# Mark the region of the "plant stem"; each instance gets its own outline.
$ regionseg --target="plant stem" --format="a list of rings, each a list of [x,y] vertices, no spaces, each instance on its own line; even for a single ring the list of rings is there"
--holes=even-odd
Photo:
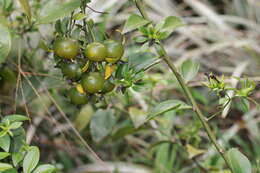
[[[95,36],[89,23],[89,22],[84,19],[83,22],[83,26],[84,24],[83,28],[85,33],[86,38],[90,38],[88,36],[89,33],[92,41],[93,42],[95,42],[96,41]],[[87,5],[85,1],[82,0],[81,3],[81,12],[85,14],[86,14],[86,9]]]
[[[95,42],[96,41],[95,36],[91,27],[88,21],[86,22],[88,30],[91,36],[92,42]]]
[[[142,2],[140,1],[142,0],[134,0],[134,1],[136,5],[136,6],[143,17],[144,19],[149,20],[150,20],[144,8],[144,6]]]
[[[86,37],[89,38],[88,35],[89,33],[92,41],[93,42],[97,41],[96,40],[94,34],[90,25],[89,22],[84,19],[83,20],[83,25],[84,25],[83,27],[85,34]],[[89,8],[84,0],[82,0],[81,3],[81,12],[85,14],[86,14],[86,7],[87,7]]]
[[[83,28],[85,35],[85,36],[89,43],[90,42],[91,42],[88,35],[89,34],[88,30],[89,32],[89,28],[85,19],[83,19]],[[80,6],[81,10],[81,13],[86,14],[86,2],[83,0],[81,0],[81,8]],[[91,36],[92,38],[92,35]]]
[[[225,151],[218,143],[215,135],[211,129],[202,112],[198,106],[187,85],[175,66],[171,61],[171,59],[168,55],[164,47],[160,41],[159,44],[160,47],[163,52],[164,56],[162,56],[162,58],[169,67],[177,79],[185,94],[187,98],[190,102],[192,104],[193,110],[194,111],[201,122],[209,138],[213,144],[216,148],[219,153],[225,161],[227,165],[233,173],[234,173],[229,162],[228,163],[228,159],[225,154]],[[141,14],[146,20],[150,20],[145,10],[144,9],[143,2],[142,4],[141,0],[134,0],[135,3]]]

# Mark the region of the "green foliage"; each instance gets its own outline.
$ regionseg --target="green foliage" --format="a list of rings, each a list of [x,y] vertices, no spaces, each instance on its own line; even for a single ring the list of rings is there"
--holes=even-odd
[[[132,14],[127,20],[124,26],[123,31],[122,33],[124,34],[126,33],[134,30],[149,23],[150,22],[144,19],[140,16],[136,14]]]
[[[0,173],[19,173],[22,169],[24,173],[34,173],[69,172],[79,164],[84,164],[81,169],[92,167],[98,161],[97,169],[102,169],[101,164],[116,167],[115,172],[122,172],[121,165],[133,172],[137,166],[138,171],[167,173],[171,172],[192,173],[208,172],[213,173],[231,173],[221,157],[213,151],[200,120],[205,120],[206,125],[212,126],[212,134],[227,147],[238,146],[251,160],[236,149],[231,149],[225,154],[228,158],[234,173],[256,172],[259,168],[259,135],[257,102],[258,94],[253,92],[259,88],[256,82],[242,77],[234,77],[240,83],[235,87],[231,87],[229,74],[236,63],[232,57],[222,60],[220,55],[228,56],[238,49],[245,58],[259,58],[259,54],[251,44],[251,40],[257,43],[258,30],[254,28],[254,22],[248,26],[245,16],[242,21],[224,17],[225,24],[232,29],[228,36],[208,21],[190,5],[188,9],[183,10],[183,3],[176,2],[176,12],[180,16],[185,16],[185,22],[180,17],[170,16],[162,19],[157,23],[141,16],[145,15],[130,14],[128,19],[124,23],[122,20],[128,11],[133,11],[132,2],[128,1],[118,3],[114,1],[98,2],[85,6],[91,0],[49,0],[39,1],[19,0],[19,5],[13,0],[0,0],[0,113],[8,114],[11,112],[28,113],[32,119],[18,114],[3,116],[0,125]],[[89,54],[83,54],[87,46],[94,41],[104,45],[112,39],[119,44],[122,49],[109,54],[104,50],[102,56],[96,55],[103,61],[91,61]],[[80,48],[72,59],[61,59],[52,43],[60,37],[76,40]],[[80,85],[83,77],[92,72],[97,73],[104,83],[110,83],[112,87],[108,89],[93,87],[96,91],[92,93],[85,90],[90,84]],[[22,126],[23,122],[29,120],[34,123],[27,128],[36,133],[32,141],[34,145],[39,144],[44,145],[43,159],[47,159],[57,166],[39,163],[40,151],[36,146],[29,146],[25,141],[26,134]],[[161,17],[160,7],[155,6],[157,2],[143,1],[155,17]],[[61,68],[62,64],[78,64],[75,74]],[[225,119],[215,118],[226,108],[230,108],[230,116]],[[71,99],[68,88],[73,88],[73,92],[83,100]],[[168,69],[172,63],[177,62],[175,76]],[[212,63],[225,63],[225,72]],[[194,116],[198,109],[207,116],[200,118]],[[251,69],[243,73],[250,77],[254,76]],[[189,26],[175,33],[173,33],[185,23]],[[117,164],[116,161],[128,161],[131,165]],[[193,96],[194,100],[184,101],[186,95]],[[206,72],[207,79],[201,81],[202,72]],[[204,57],[204,50],[206,55],[201,65],[199,57]],[[184,79],[184,87],[180,85],[180,79]],[[210,73],[211,68],[220,76]],[[84,146],[92,151],[85,153]],[[237,41],[234,45],[229,43],[233,40]],[[225,46],[235,47],[227,50]],[[250,34],[250,40],[244,36]],[[238,43],[243,40],[243,47]],[[178,66],[183,59],[188,59]],[[102,159],[109,161],[104,164]],[[198,107],[192,105],[195,101]],[[116,56],[115,60],[108,59]],[[99,12],[100,8],[106,12]],[[211,0],[208,4],[215,3]],[[169,44],[164,49],[164,44]],[[190,89],[191,93],[186,92]]]
[[[147,118],[147,120],[149,120],[156,117],[157,116],[166,112],[173,110],[175,110],[190,109],[192,108],[183,102],[179,100],[169,100],[162,102],[155,106],[149,114]]]
[[[139,109],[134,107],[130,107],[129,110],[130,117],[136,129],[137,128],[138,128],[145,123],[147,115],[147,113]]]
[[[241,97],[247,97],[254,91],[256,86],[255,82],[248,79],[243,80],[239,78],[236,79],[239,80],[241,84],[241,88],[240,89],[236,91],[236,96]]]
[[[0,171],[11,172],[17,173],[17,168],[22,167],[24,173],[41,173],[39,172],[46,173],[52,173],[55,169],[55,167],[51,165],[44,165],[36,167],[38,164],[40,156],[40,152],[37,146],[30,146],[25,143],[25,135],[24,131],[22,127],[23,121],[29,120],[29,118],[25,116],[19,115],[7,115],[1,120],[0,127],[1,128],[0,135],[1,133],[0,142],[0,147],[6,152],[0,152],[0,160],[4,160],[5,162],[0,163]]]
[[[40,153],[39,149],[37,147],[33,146],[31,146],[27,151],[27,153],[24,158],[23,163],[23,169],[24,173],[28,173],[32,172],[37,165],[39,161]]]
[[[250,162],[246,156],[241,153],[238,149],[234,148],[230,149],[229,149],[227,153],[228,158],[230,163],[231,163],[232,169],[235,173],[252,173],[251,163]]]
[[[10,137],[9,135],[5,135],[1,137],[0,138],[0,146],[5,152],[9,152],[10,146],[10,140],[11,142]]]
[[[81,2],[80,0],[70,0],[72,1],[65,3],[61,3],[63,4],[56,2],[58,1],[49,1],[42,9],[39,17],[38,18],[37,22],[40,24],[42,24],[54,22],[59,19],[69,15],[72,11],[76,9],[80,6]]]
[[[7,152],[0,152],[0,160],[1,160],[9,156],[11,154]]]
[[[82,13],[78,13],[74,15],[73,18],[75,20],[81,20],[86,18],[88,16],[86,14]]]
[[[48,164],[42,164],[44,165],[40,165],[32,172],[35,173],[52,173],[55,169],[56,168],[52,165]]]
[[[170,16],[168,17],[167,17],[163,20],[157,24],[156,24],[155,28],[155,32],[158,32],[157,37],[160,40],[167,39],[165,38],[169,37],[172,32],[177,28],[183,26],[183,24],[180,18],[175,16]]]
[[[200,64],[197,62],[190,60],[186,60],[188,61],[184,61],[181,67],[181,73],[186,82],[190,81],[190,80],[194,79],[194,78],[197,74],[199,71]]]
[[[93,116],[90,123],[90,130],[92,137],[95,142],[99,142],[103,139],[108,135],[109,135],[113,128],[116,122],[116,117],[115,119],[114,112],[111,110],[98,110]]]
[[[0,64],[4,62],[9,53],[11,49],[11,37],[9,29],[5,24],[1,22],[1,19],[0,21]]]
[[[170,16],[166,18],[159,23],[154,27],[153,25],[143,26],[149,23],[150,22],[146,20],[139,16],[135,14],[132,14],[128,19],[125,24],[124,26],[123,33],[126,33],[136,29],[140,29],[139,30],[142,34],[142,36],[138,36],[134,38],[134,42],[135,41],[138,43],[143,43],[149,40],[163,40],[169,37],[174,30],[177,30],[175,29],[184,25],[180,19],[180,18],[174,16]]]
[[[31,9],[29,3],[29,1],[27,0],[19,0],[19,1],[21,5],[24,10],[24,11],[27,16],[29,23],[31,23],[31,17],[32,19],[31,13]]]
[[[158,57],[153,53],[149,52],[138,52],[136,53],[130,54],[128,60],[129,58],[128,62],[130,65],[137,73],[144,70],[148,69],[154,64],[158,61]]]
[[[75,125],[78,130],[81,131],[88,125],[94,113],[94,111],[91,105],[88,104],[86,105],[85,106],[81,108],[80,112],[78,113],[74,122],[75,122]]]
[[[4,171],[9,169],[12,168],[12,165],[5,163],[0,163],[0,171]]]

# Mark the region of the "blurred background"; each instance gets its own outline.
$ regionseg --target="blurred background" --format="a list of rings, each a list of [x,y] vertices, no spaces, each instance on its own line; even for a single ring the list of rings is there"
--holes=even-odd
[[[55,24],[46,24],[38,25],[35,31],[23,33],[15,31],[25,31],[26,21],[22,16],[22,10],[20,5],[14,2],[12,16],[7,20],[13,20],[12,43],[12,48],[7,60],[1,65],[0,72],[2,76],[0,83],[0,107],[2,115],[17,113],[27,115],[33,120],[26,125],[28,142],[41,148],[41,161],[55,164],[60,172],[81,173],[108,172],[109,169],[121,173],[207,173],[229,173],[224,162],[211,145],[206,134],[192,111],[170,111],[139,127],[140,123],[145,115],[157,104],[168,99],[178,99],[186,102],[184,94],[172,74],[164,63],[158,63],[142,74],[143,85],[131,87],[124,93],[114,91],[107,96],[108,104],[103,101],[93,104],[88,104],[79,107],[72,104],[66,97],[66,90],[69,86],[63,77],[60,70],[55,67],[53,54],[42,49],[46,45],[50,48],[54,38]],[[230,76],[250,79],[259,83],[260,75],[260,0],[144,0],[147,13],[155,23],[168,16],[179,16],[185,25],[177,29],[164,43],[167,51],[177,67],[190,60],[194,60],[200,67],[196,76],[191,74],[189,85],[194,96],[203,112],[208,116],[218,111],[218,97],[201,83],[207,81],[204,73],[211,72],[217,76],[225,75],[225,81],[233,88],[239,87],[239,82]],[[253,173],[260,172],[260,116],[255,104],[248,102],[246,106],[238,100],[234,102],[210,122],[219,140],[220,144],[228,148],[235,147],[248,157],[253,167]],[[96,23],[95,27],[99,30],[108,32],[109,37],[120,40],[122,37],[117,30],[122,30],[126,19],[133,13],[139,14],[133,2],[129,0],[92,0],[89,6],[96,10],[109,12],[107,14],[97,13],[87,8],[88,18],[93,19]],[[127,49],[123,60],[131,61],[131,55],[142,46],[133,42],[132,38],[138,32],[132,32],[125,35]],[[35,14],[40,15],[48,12],[54,0],[38,0],[30,2]],[[255,90],[251,97],[258,102],[260,98],[260,90]],[[26,75],[19,74],[18,65]],[[73,124],[78,133],[70,126]]]

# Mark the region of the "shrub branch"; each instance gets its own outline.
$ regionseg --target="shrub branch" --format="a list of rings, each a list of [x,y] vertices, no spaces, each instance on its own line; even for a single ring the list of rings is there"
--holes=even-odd
[[[229,162],[228,163],[228,159],[225,154],[225,149],[221,147],[218,143],[215,135],[211,129],[206,119],[195,100],[191,93],[190,89],[188,87],[183,78],[178,71],[175,65],[171,62],[171,58],[170,57],[167,53],[162,43],[160,42],[158,43],[161,49],[164,56],[161,57],[163,60],[168,66],[177,79],[187,98],[191,104],[193,108],[193,112],[194,111],[201,122],[210,140],[216,148],[219,153],[225,161],[227,165],[230,169],[232,173],[234,173]],[[150,20],[145,10],[142,2],[140,1],[142,0],[134,0],[136,6],[141,14],[145,19],[150,21]]]

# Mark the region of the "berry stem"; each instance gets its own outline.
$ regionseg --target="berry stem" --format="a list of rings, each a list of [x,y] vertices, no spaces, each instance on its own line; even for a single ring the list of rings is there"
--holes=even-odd
[[[96,39],[95,38],[94,34],[90,25],[89,22],[87,22],[84,18],[83,21],[83,29],[85,33],[85,37],[87,38],[89,42],[94,42],[95,42]],[[86,14],[86,9],[87,5],[85,1],[83,0],[81,0],[81,12],[84,14]],[[91,40],[91,41],[90,40],[89,36],[87,35],[90,34]]]

